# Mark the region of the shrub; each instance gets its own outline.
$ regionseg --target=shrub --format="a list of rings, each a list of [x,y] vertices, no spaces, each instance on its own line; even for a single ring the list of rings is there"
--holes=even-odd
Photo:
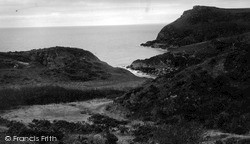
[[[107,140],[105,143],[106,144],[117,144],[118,139],[114,134],[107,132],[106,136]]]
[[[165,125],[161,127],[158,127],[153,133],[153,140],[160,144],[197,144],[201,142],[202,140],[202,136],[203,130],[201,126],[198,125],[200,124],[188,122],[190,123],[185,123],[173,125]]]
[[[115,119],[111,118],[110,117],[99,114],[95,114],[93,115],[88,119],[91,121],[96,125],[100,125],[98,126],[105,128],[118,127],[120,125],[124,125],[128,123],[127,121],[119,121]]]
[[[36,123],[29,124],[29,126],[27,126],[22,123],[13,121],[9,123],[8,127],[9,127],[7,134],[13,136],[34,136],[38,137],[45,136],[53,136],[57,138],[59,140],[63,138],[64,136],[64,134],[60,131],[57,129],[53,129],[53,128],[50,122],[45,120],[41,120],[43,121],[36,121]]]
[[[161,125],[155,126],[147,125],[141,126],[136,130],[134,132],[134,136],[136,137],[133,142],[142,142],[147,143],[151,141],[151,142],[161,144],[197,144],[202,141],[203,128],[198,124],[196,123],[190,122],[184,123],[184,122],[179,124],[165,125]]]

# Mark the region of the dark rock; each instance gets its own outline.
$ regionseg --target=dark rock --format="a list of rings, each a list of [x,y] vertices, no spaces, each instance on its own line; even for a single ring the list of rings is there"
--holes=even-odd
[[[164,75],[177,72],[186,67],[196,64],[200,62],[200,59],[191,55],[183,53],[163,53],[165,54],[155,56],[148,59],[142,60],[136,60],[128,67],[134,70],[138,70],[148,74],[150,74],[158,76]]]

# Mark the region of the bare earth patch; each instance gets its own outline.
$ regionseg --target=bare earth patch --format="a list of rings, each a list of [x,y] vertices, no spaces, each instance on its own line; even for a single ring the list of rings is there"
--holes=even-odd
[[[216,141],[220,141],[226,144],[229,143],[230,143],[229,141],[231,141],[231,144],[232,143],[235,143],[236,140],[237,143],[242,144],[240,143],[244,144],[248,144],[250,141],[250,137],[249,133],[248,135],[240,135],[228,133],[224,133],[219,131],[213,130],[208,130],[204,135],[205,141],[201,144],[216,144]],[[234,142],[232,142],[232,139],[233,141],[234,139]]]
[[[113,105],[113,101],[109,99],[94,99],[86,101],[78,102],[62,103],[58,104],[38,105],[28,106],[24,106],[18,109],[8,110],[10,111],[5,111],[4,113],[0,114],[0,116],[6,119],[11,120],[19,121],[25,124],[31,123],[33,119],[44,120],[48,120],[52,122],[54,120],[64,120],[70,122],[89,122],[88,119],[90,117],[94,114],[100,114],[105,115],[118,120],[125,120],[125,119],[122,114],[116,113],[114,113],[114,110],[110,111],[106,109],[107,107],[108,106]],[[132,140],[134,138],[131,134],[131,133],[122,134],[119,130],[116,130],[112,132],[117,136],[119,144],[129,144]],[[1,127],[0,125],[0,131],[7,131],[6,127]],[[129,123],[127,126],[129,129],[132,128],[133,123]]]
[[[57,120],[62,120],[74,122],[85,121],[87,122],[89,117],[93,114],[100,113],[98,114],[102,114],[105,112],[105,108],[108,104],[112,103],[112,100],[106,99],[95,99],[93,100],[86,101],[80,102],[75,102],[67,103],[55,104],[41,105],[25,106],[18,109],[7,111],[5,113],[1,114],[1,118],[2,117],[9,120],[13,120],[20,121],[24,123],[27,123],[32,122],[33,119],[45,119],[50,121]]]

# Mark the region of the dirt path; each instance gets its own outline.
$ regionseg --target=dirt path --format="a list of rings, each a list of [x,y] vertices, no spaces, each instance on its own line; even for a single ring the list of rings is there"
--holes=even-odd
[[[205,141],[201,144],[214,144],[217,142],[215,141],[220,141],[224,143],[227,143],[227,141],[231,141],[231,142],[231,143],[235,143],[233,142],[232,141],[237,141],[237,143],[247,144],[250,143],[250,137],[249,133],[248,135],[240,135],[228,133],[224,133],[219,131],[214,130],[211,130],[207,131],[204,135]]]

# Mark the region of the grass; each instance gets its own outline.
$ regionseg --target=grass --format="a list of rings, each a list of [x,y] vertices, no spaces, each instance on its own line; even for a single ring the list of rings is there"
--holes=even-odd
[[[62,87],[56,86],[42,86],[40,87],[26,87],[18,89],[11,88],[1,89],[0,92],[0,110],[5,110],[18,106],[30,105],[41,104],[62,103],[78,101],[83,101],[96,98],[113,98],[121,95],[125,92],[121,90],[105,89],[89,90],[85,90],[67,89]]]

